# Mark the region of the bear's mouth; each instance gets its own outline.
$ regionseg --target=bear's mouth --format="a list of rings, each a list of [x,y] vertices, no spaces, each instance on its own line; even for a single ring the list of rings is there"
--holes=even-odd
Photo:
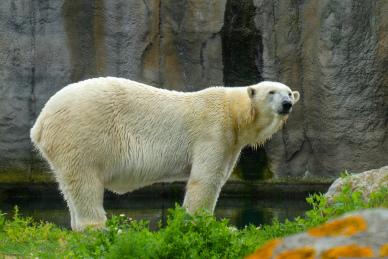
[[[288,109],[290,110],[282,110],[278,111],[278,114],[284,116],[289,115],[292,109]]]

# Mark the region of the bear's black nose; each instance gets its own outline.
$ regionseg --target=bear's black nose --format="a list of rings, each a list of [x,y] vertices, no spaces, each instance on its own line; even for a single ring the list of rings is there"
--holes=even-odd
[[[281,112],[285,113],[288,113],[290,110],[292,106],[292,102],[290,101],[283,101],[282,103],[282,107],[283,111]]]

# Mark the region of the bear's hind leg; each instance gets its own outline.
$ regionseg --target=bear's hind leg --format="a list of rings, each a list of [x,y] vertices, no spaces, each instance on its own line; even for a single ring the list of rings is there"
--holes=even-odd
[[[77,225],[76,223],[75,208],[74,208],[70,198],[66,196],[68,196],[63,190],[62,192],[63,194],[68,206],[70,214],[71,222],[71,227],[73,230],[76,229],[76,225]],[[62,190],[64,189],[60,187],[61,191]]]
[[[105,212],[103,206],[103,201],[104,187],[101,181],[93,173],[82,172],[82,175],[76,174],[67,174],[67,176],[59,180],[60,184],[60,188],[68,204],[71,216],[71,226],[73,230],[82,231],[88,226],[98,228],[102,228],[105,226],[106,218]]]

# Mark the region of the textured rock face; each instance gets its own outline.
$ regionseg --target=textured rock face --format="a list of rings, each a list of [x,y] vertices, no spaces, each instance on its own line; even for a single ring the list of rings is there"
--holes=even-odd
[[[267,153],[271,162],[272,170],[283,176],[287,175],[296,176],[310,173],[316,176],[328,176],[336,174],[341,170],[361,171],[386,165],[388,157],[388,77],[386,72],[388,56],[388,19],[386,15],[388,8],[388,1],[363,1],[345,0],[303,1],[286,0],[278,1],[254,0],[257,10],[256,23],[262,34],[263,40],[263,78],[281,81],[301,92],[302,98],[300,105],[296,106],[291,118],[283,131],[276,135],[267,146]]]
[[[388,240],[386,234],[388,230],[388,209],[370,209],[346,215],[342,217],[328,222],[316,228],[311,229],[304,233],[290,236],[280,240],[274,240],[269,242],[253,254],[247,258],[251,259],[292,258],[307,258],[311,259],[318,258],[325,259],[358,257],[356,258],[371,257],[379,257],[388,256]]]
[[[23,180],[34,179],[33,171],[40,171],[45,164],[34,154],[29,138],[29,130],[41,109],[50,96],[69,83],[88,78],[107,75],[129,78],[165,88],[188,91],[197,90],[212,85],[223,85],[222,49],[220,32],[224,22],[225,1],[144,1],[130,1],[126,0],[114,1],[95,0],[77,1],[20,0],[12,1],[0,2],[1,39],[0,52],[1,65],[0,70],[0,172],[12,171],[13,176],[18,172]]]
[[[20,168],[25,171],[28,171],[31,159],[31,151],[28,137],[28,133],[32,117],[31,101],[31,90],[34,83],[34,42],[32,36],[35,33],[31,25],[30,6],[28,1],[23,2],[17,1],[6,1],[1,3],[0,13],[1,25],[1,29],[0,60],[1,64],[0,73],[1,77],[0,96],[0,158],[2,169],[10,166]]]
[[[371,170],[361,173],[348,176],[344,178],[338,178],[330,187],[325,195],[330,201],[334,197],[340,193],[345,184],[349,184],[352,190],[357,190],[361,192],[364,199],[368,199],[371,193],[376,191],[381,188],[384,187],[388,188],[388,165],[379,169],[375,169]]]
[[[33,151],[29,138],[29,129],[47,99],[66,84],[88,78],[108,75],[129,78],[164,88],[189,91],[198,90],[211,85],[223,85],[234,86],[255,83],[264,79],[281,81],[302,92],[302,101],[296,107],[286,127],[258,152],[247,150],[242,154],[242,168],[269,175],[269,168],[278,176],[331,176],[342,170],[360,171],[385,165],[387,161],[388,145],[387,129],[388,111],[388,77],[386,71],[388,56],[387,19],[388,1],[327,0],[323,1],[286,0],[282,1],[256,0],[219,0],[215,1],[195,0],[173,1],[86,0],[82,1],[58,0],[7,0],[0,3],[0,78],[0,171],[22,172],[22,178],[35,180],[32,171],[40,171],[43,164]]]

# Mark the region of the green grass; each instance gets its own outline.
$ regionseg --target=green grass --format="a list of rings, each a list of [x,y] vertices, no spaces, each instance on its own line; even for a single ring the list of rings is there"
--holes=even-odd
[[[353,191],[347,184],[330,205],[322,194],[315,194],[307,198],[307,202],[313,207],[304,216],[291,221],[280,222],[275,219],[272,224],[259,227],[251,226],[238,230],[229,224],[227,220],[217,220],[207,212],[203,211],[194,216],[190,216],[179,206],[170,210],[166,226],[157,231],[150,231],[147,222],[141,221],[132,221],[124,216],[115,216],[109,219],[106,230],[100,231],[90,229],[80,233],[61,228],[53,224],[45,222],[36,222],[31,218],[21,217],[16,207],[13,219],[6,219],[2,213],[0,219],[0,257],[11,256],[19,257],[60,258],[241,258],[249,254],[269,240],[300,232],[347,212],[365,208],[388,207],[388,188],[384,188],[372,194],[370,200],[364,202],[359,191]]]

